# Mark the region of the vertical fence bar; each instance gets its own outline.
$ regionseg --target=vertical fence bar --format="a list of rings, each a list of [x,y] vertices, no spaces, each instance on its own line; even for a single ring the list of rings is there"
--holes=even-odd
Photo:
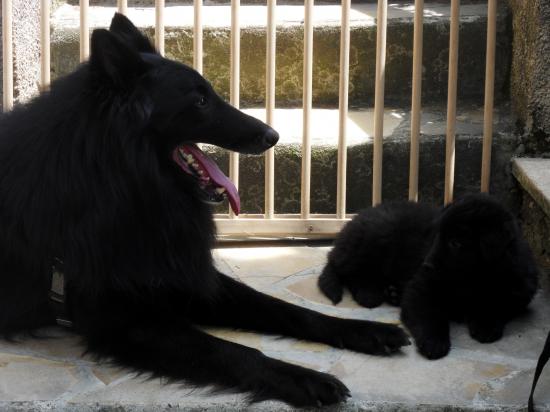
[[[304,35],[304,51],[303,74],[303,127],[302,150],[301,190],[301,218],[306,219],[310,217],[310,192],[311,170],[311,148],[310,127],[312,104],[312,71],[313,49],[313,12],[314,0],[305,0]]]
[[[351,5],[351,0],[342,0],[341,8],[341,27],[340,50],[339,98],[339,130],[338,153],[337,186],[337,208],[336,212],[337,218],[341,219],[345,218],[346,212],[346,179],[347,157],[347,119],[348,111],[349,67],[350,39],[350,19],[349,17]]]
[[[230,102],[234,107],[239,108],[240,86],[240,29],[239,20],[240,0],[231,0],[231,42],[230,65]],[[237,188],[238,190],[239,172],[239,155],[235,152],[230,152],[229,156],[229,172],[230,178]],[[237,218],[230,208],[229,213],[232,218]]]
[[[484,121],[484,131],[482,157],[481,188],[481,192],[488,192],[490,181],[491,155],[493,127],[494,86],[495,64],[496,36],[497,0],[489,0],[488,5],[487,47],[486,52],[486,65],[485,88]]]
[[[3,109],[5,112],[11,110],[13,106],[13,38],[12,15],[12,0],[2,0],[2,32],[3,54]]]
[[[382,166],[384,103],[384,90],[385,74],[386,52],[387,14],[388,3],[387,0],[379,0],[377,14],[377,41],[376,60],[375,83],[375,98],[374,121],[374,136],[373,159],[373,177],[372,200],[373,206],[382,202]]]
[[[40,26],[41,60],[41,65],[40,90],[46,90],[50,83],[50,0],[41,0],[41,17]]]
[[[40,90],[46,90],[50,84],[50,0],[40,0],[40,46],[41,50],[40,57]]]
[[[164,56],[165,35],[164,20],[164,10],[165,0],[155,0],[155,46],[160,55]]]
[[[122,14],[127,15],[127,0],[117,0],[117,2],[118,12]]]
[[[87,59],[89,55],[90,42],[89,41],[89,18],[88,20],[89,12],[89,0],[80,0],[80,60],[81,62]]]
[[[268,125],[273,126],[274,119],[275,97],[276,51],[276,27],[275,16],[276,0],[267,0],[267,32],[266,55],[266,120]],[[272,148],[266,152],[265,159],[265,217],[269,219],[273,218],[274,214],[274,149]]]
[[[423,39],[423,24],[424,0],[415,0],[414,30],[413,51],[412,99],[411,110],[411,135],[410,158],[409,187],[409,201],[418,201],[419,160],[419,147],[420,127],[421,105],[422,73]]]
[[[460,0],[451,0],[451,15],[450,34],[449,57],[448,92],[447,115],[446,146],[445,177],[445,186],[444,203],[448,205],[453,199],[455,160],[456,107],[457,99],[458,56],[459,32],[460,8]]]
[[[193,38],[193,65],[195,69],[202,74],[203,70],[203,37],[202,14],[202,10],[203,0],[194,0],[194,15]]]

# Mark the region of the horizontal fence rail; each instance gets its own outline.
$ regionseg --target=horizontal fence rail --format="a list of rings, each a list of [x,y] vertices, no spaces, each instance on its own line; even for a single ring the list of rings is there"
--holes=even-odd
[[[277,214],[275,208],[275,153],[272,148],[265,154],[265,194],[263,214],[245,214],[237,217],[231,212],[215,215],[220,236],[282,237],[333,237],[352,216],[346,212],[347,158],[347,136],[346,123],[348,111],[350,45],[350,18],[351,0],[341,0],[340,66],[339,81],[339,110],[337,172],[336,214],[311,214],[311,121],[313,89],[313,14],[315,10],[314,0],[304,0],[303,116],[301,182],[301,205],[300,214]],[[382,171],[384,119],[384,93],[388,12],[388,0],[379,0],[377,10],[376,70],[375,77],[375,99],[372,199],[373,205],[382,202]],[[419,161],[421,130],[422,63],[424,0],[414,0],[414,23],[409,176],[409,200],[417,202],[419,195]],[[450,8],[449,67],[448,77],[445,179],[444,203],[452,202],[455,170],[455,156],[460,0],[451,0]],[[489,191],[493,126],[497,0],[488,0],[483,147],[481,163],[481,192]],[[14,74],[13,19],[12,0],[2,0],[3,88],[3,111],[10,111],[14,101],[14,82],[18,75]],[[272,126],[274,121],[276,74],[276,0],[267,0],[266,41],[266,122]],[[240,0],[231,0],[230,93],[230,103],[238,108],[240,88],[240,27],[239,22]],[[40,0],[40,8],[40,90],[48,89],[50,82],[50,0]],[[203,72],[203,24],[202,20],[203,0],[194,0],[193,65],[198,72]],[[89,0],[80,0],[80,58],[83,62],[89,57],[90,47]],[[155,0],[155,48],[164,56],[165,43],[164,0]],[[238,188],[239,182],[239,155],[230,152],[229,176]],[[117,0],[117,12],[128,14],[128,0]]]

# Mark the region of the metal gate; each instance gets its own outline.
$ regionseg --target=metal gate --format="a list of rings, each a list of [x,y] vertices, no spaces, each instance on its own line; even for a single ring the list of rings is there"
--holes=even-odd
[[[341,7],[340,69],[339,84],[339,121],[336,214],[310,214],[311,160],[310,122],[312,107],[313,18],[314,0],[305,0],[303,84],[303,119],[301,185],[301,214],[282,215],[274,213],[274,152],[271,148],[265,155],[265,199],[264,214],[235,216],[232,212],[215,216],[219,235],[244,236],[315,236],[330,237],[335,235],[350,217],[346,212],[346,122],[348,107],[350,28],[349,20],[351,0],[342,0]],[[372,204],[376,205],[382,201],[383,120],[384,110],[384,89],[388,0],[379,0],[377,11],[377,45],[376,54]],[[418,198],[419,146],[420,124],[424,0],[414,0],[413,81],[411,109],[409,199],[416,202]],[[455,137],[460,0],[451,0],[451,19],[450,30],[445,173],[445,203],[452,201],[455,169]],[[481,171],[481,191],[485,192],[489,189],[492,136],[497,0],[488,0],[488,13],[483,144]],[[275,105],[275,59],[276,29],[275,24],[276,0],[267,0],[266,97],[266,121],[272,125]],[[11,110],[13,103],[12,0],[2,0],[2,18],[4,110]],[[231,0],[230,103],[239,108],[240,58],[240,35],[239,16],[240,0]],[[46,88],[50,81],[50,0],[41,0],[41,87]],[[194,0],[193,63],[196,70],[202,72],[203,51],[202,0]],[[88,18],[89,0],[80,0],[80,60],[88,58],[90,33]],[[164,54],[164,0],[155,0],[155,45],[160,54]],[[230,157],[230,177],[237,187],[239,174],[239,154],[231,152]],[[127,11],[127,0],[118,0],[118,10],[124,15]]]

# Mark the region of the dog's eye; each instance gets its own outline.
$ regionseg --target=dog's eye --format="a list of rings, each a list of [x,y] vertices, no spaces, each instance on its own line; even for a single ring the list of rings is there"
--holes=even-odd
[[[207,107],[208,103],[208,101],[205,96],[200,96],[196,102],[195,105],[200,108],[203,108]]]

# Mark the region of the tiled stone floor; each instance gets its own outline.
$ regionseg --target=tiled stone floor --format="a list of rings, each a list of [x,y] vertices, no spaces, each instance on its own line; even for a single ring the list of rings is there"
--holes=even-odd
[[[463,326],[455,325],[452,330],[452,351],[444,360],[430,361],[420,358],[412,345],[396,356],[384,358],[359,354],[313,343],[227,330],[210,330],[218,336],[257,348],[271,356],[337,375],[351,389],[352,397],[347,403],[331,410],[387,410],[391,411],[414,410],[524,410],[537,357],[550,326],[550,293],[541,291],[532,305],[532,312],[508,325],[503,340],[489,345],[483,345],[470,339]],[[77,337],[62,331],[54,330],[57,339],[29,340],[19,344],[0,341],[0,411],[118,411],[265,410],[275,411],[291,409],[278,402],[267,402],[250,406],[243,403],[241,395],[231,394],[211,394],[207,391],[135,376],[126,370],[95,363],[89,358],[81,356],[82,349]],[[224,248],[215,250],[216,261],[221,270],[265,292],[294,303],[337,316],[392,322],[398,322],[398,309],[386,306],[371,310],[360,308],[348,297],[335,308],[316,290],[316,279],[324,263],[328,247],[286,246],[282,247]],[[550,411],[550,369],[542,376],[536,399],[539,410]]]

